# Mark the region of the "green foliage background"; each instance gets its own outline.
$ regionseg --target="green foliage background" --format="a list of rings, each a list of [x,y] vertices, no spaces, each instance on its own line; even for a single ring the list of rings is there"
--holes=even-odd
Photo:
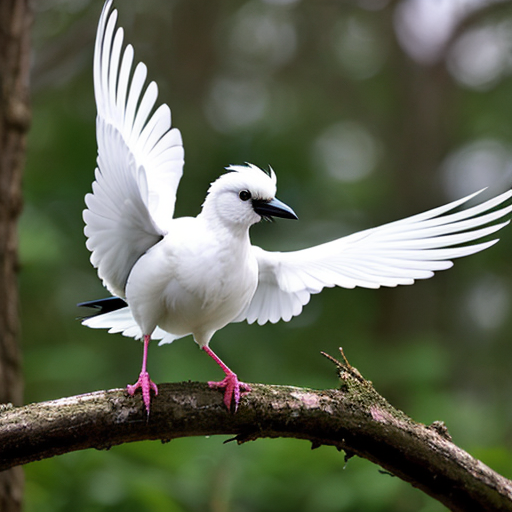
[[[430,2],[373,0],[345,1],[254,0],[234,1],[166,0],[117,0],[121,21],[138,59],[145,62],[185,139],[186,165],[178,196],[177,215],[197,215],[208,186],[228,164],[248,161],[264,167],[272,165],[278,175],[279,197],[294,208],[301,220],[259,224],[252,229],[253,242],[269,249],[288,250],[311,245],[434,207],[488,185],[485,197],[508,189],[512,181],[511,3],[482,2],[478,10],[461,11],[441,37],[450,13],[443,12],[428,25],[420,7]],[[314,297],[301,316],[288,323],[262,326],[232,324],[215,335],[212,346],[245,381],[325,388],[337,386],[334,367],[320,355],[321,349],[335,356],[342,345],[349,358],[389,401],[420,422],[445,421],[456,443],[504,475],[512,478],[512,351],[510,331],[512,228],[507,228],[498,245],[412,287],[376,290],[329,289]],[[75,303],[105,296],[85,248],[81,215],[84,194],[90,190],[96,157],[92,56],[95,31],[102,4],[100,0],[40,0],[36,5],[32,83],[34,115],[25,176],[25,210],[20,224],[22,329],[27,403],[131,384],[138,376],[142,347],[133,340],[81,327]],[[438,503],[366,461],[353,458],[346,464],[342,454],[325,446],[313,452],[304,441],[272,440],[234,446],[217,437],[176,440],[164,445],[153,441],[116,447],[107,452],[83,451],[26,466],[26,512],[294,511],[443,511]],[[219,369],[187,338],[164,348],[150,347],[149,368],[155,382],[220,379]]]

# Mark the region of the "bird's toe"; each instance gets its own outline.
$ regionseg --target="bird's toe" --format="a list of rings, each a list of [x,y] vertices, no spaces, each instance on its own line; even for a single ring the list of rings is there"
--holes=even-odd
[[[138,380],[135,384],[127,386],[127,391],[129,395],[133,396],[137,389],[141,389],[143,400],[148,416],[150,411],[151,391],[156,395],[158,395],[158,388],[156,384],[150,379],[148,372],[141,372]]]
[[[208,382],[209,387],[213,389],[219,389],[224,390],[224,403],[228,410],[232,411],[232,404],[234,404],[234,412],[237,411],[241,396],[246,396],[251,391],[251,387],[247,384],[239,381],[237,375],[231,371],[222,381],[217,382],[211,381]]]

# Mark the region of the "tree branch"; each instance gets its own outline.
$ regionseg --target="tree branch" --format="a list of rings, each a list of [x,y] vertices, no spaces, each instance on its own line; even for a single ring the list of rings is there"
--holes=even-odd
[[[159,384],[159,395],[153,398],[151,416],[147,417],[140,396],[131,397],[122,389],[102,391],[20,407],[6,407],[0,411],[0,470],[68,452],[88,448],[104,449],[127,442],[159,439],[165,442],[181,437],[227,434],[239,443],[260,438],[292,437],[311,441],[313,448],[323,445],[332,445],[346,452],[346,457],[357,455],[373,462],[432,496],[454,511],[512,511],[512,483],[452,443],[449,434],[441,422],[426,426],[415,422],[393,407],[352,367],[337,362],[342,388],[319,391],[298,387],[251,384],[253,391],[243,399],[237,414],[227,413],[222,401],[222,394],[201,383]]]

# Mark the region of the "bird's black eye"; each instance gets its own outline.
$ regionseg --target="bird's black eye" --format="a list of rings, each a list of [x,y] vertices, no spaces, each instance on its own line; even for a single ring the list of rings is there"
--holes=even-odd
[[[243,190],[239,192],[239,198],[243,201],[248,201],[252,197],[250,192],[247,190]]]

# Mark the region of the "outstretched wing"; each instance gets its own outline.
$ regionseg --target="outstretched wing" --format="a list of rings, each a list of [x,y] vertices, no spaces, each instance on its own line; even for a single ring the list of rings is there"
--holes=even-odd
[[[134,52],[130,44],[123,50],[123,28],[116,29],[117,10],[110,12],[112,1],[108,0],[103,8],[97,32],[94,60],[94,86],[97,109],[97,131],[98,157],[92,193],[87,194],[84,215],[88,249],[92,251],[91,260],[107,288],[115,295],[123,296],[127,278],[134,264],[140,256],[163,237],[168,222],[172,219],[177,189],[183,171],[184,155],[181,134],[176,128],[171,128],[171,111],[164,103],[153,112],[158,92],[156,83],[152,82],[144,89],[147,71],[146,66],[139,62],[132,72]]]
[[[424,213],[357,233],[317,246],[293,252],[268,252],[254,246],[259,268],[259,283],[252,301],[235,321],[257,322],[261,325],[269,321],[274,323],[282,319],[286,321],[301,313],[303,306],[308,303],[311,294],[318,293],[325,287],[339,286],[346,288],[362,287],[373,288],[411,284],[417,279],[431,278],[435,271],[447,269],[453,265],[451,259],[469,255],[484,250],[499,240],[495,240],[464,246],[459,245],[475,241],[494,233],[511,221],[496,222],[512,211],[512,206],[502,204],[512,196],[512,190],[476,206],[456,213],[446,214],[474,197],[478,192],[462,199]]]

